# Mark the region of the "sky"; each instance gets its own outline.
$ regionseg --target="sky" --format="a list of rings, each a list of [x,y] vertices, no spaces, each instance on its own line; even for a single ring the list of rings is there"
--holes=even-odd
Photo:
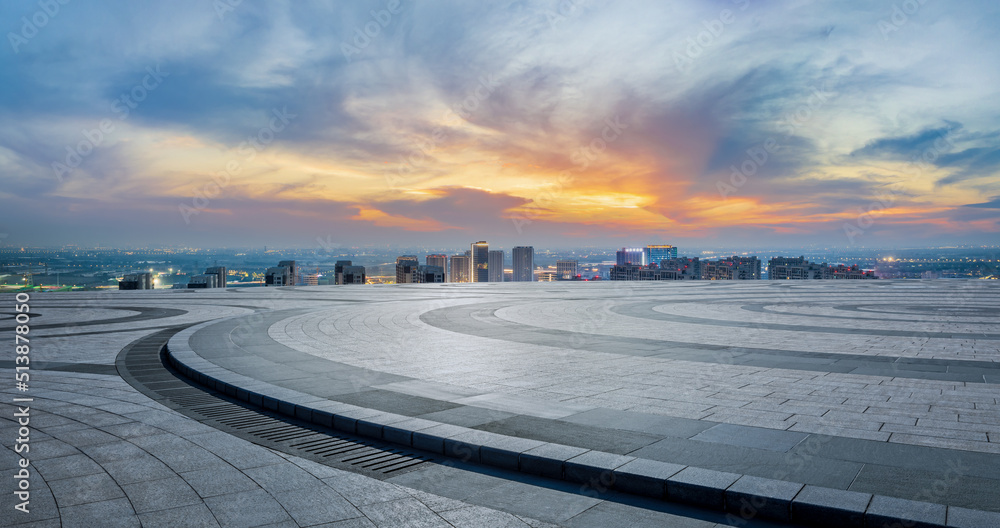
[[[305,1],[201,0],[161,2],[20,0],[0,3],[0,120],[0,245],[182,245],[195,247],[357,245],[456,245],[485,239],[498,246],[621,246],[641,244],[890,247],[950,244],[997,244],[1000,224],[1000,4],[994,1],[874,0],[832,2],[743,0],[635,1]]]

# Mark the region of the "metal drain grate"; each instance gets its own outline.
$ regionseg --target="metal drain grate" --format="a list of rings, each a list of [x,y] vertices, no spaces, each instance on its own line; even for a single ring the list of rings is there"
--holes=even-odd
[[[151,398],[200,422],[266,447],[342,469],[346,469],[377,478],[383,478],[416,469],[422,464],[433,461],[430,456],[396,448],[392,444],[360,438],[332,431],[264,409],[254,407],[213,390],[197,385],[182,377],[162,361],[162,353],[168,338],[182,329],[172,328],[140,339],[124,349],[115,362],[123,379]]]

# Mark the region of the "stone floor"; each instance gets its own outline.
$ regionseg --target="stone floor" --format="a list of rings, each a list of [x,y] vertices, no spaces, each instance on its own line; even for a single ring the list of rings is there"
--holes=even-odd
[[[996,412],[1000,389],[1000,288],[988,281],[836,281],[797,283],[763,281],[735,283],[556,283],[384,286],[32,294],[32,383],[27,394],[3,386],[0,470],[15,469],[12,397],[32,396],[33,512],[28,516],[0,515],[0,525],[39,521],[40,525],[171,525],[495,526],[724,525],[719,515],[622,496],[590,496],[575,486],[463,465],[435,465],[383,481],[315,463],[242,440],[163,407],[118,378],[113,362],[125,345],[164,328],[216,320],[192,333],[191,349],[219,367],[282,387],[336,401],[441,423],[602,451],[830,487],[1000,512],[1000,413]],[[0,328],[9,333],[14,315],[0,308]],[[5,352],[0,367],[12,379],[13,357]],[[3,493],[4,512],[12,511],[12,493]]]

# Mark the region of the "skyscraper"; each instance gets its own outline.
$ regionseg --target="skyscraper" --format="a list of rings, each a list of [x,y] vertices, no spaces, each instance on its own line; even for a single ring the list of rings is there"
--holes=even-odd
[[[488,253],[488,278],[489,282],[503,282],[504,278],[504,252],[501,250],[490,250]]]
[[[280,261],[278,265],[280,267],[286,267],[289,269],[288,280],[285,285],[293,285],[298,284],[299,276],[299,271],[296,264],[296,261],[292,260],[288,260],[286,261]]]
[[[620,266],[628,264],[641,265],[647,264],[644,260],[645,254],[644,248],[626,248],[624,247],[616,253],[616,264]]]
[[[403,255],[396,258],[396,278],[395,282],[398,284],[418,282],[416,274],[419,262],[415,255]]]
[[[343,276],[345,267],[352,266],[352,261],[348,260],[340,260],[336,261],[335,268],[335,280],[334,284],[341,285],[339,284],[344,284]]]
[[[534,273],[533,246],[519,246],[513,248],[512,254],[513,276],[513,281],[518,282],[527,282],[534,281]]]
[[[448,282],[470,282],[470,275],[471,259],[469,255],[465,254],[458,254],[450,257],[450,266]]]
[[[647,245],[643,250],[643,256],[644,258],[643,265],[654,264],[658,265],[663,260],[677,258],[677,248],[671,245]]]
[[[558,260],[556,264],[556,276],[557,280],[572,280],[578,273],[578,260]]]
[[[488,257],[489,249],[486,241],[480,241],[472,244],[471,243],[470,282],[489,282],[488,267]]]
[[[436,266],[441,268],[447,276],[448,264],[448,257],[443,254],[435,254],[433,255],[427,255],[425,262],[427,266]]]
[[[213,274],[217,276],[216,287],[223,288],[227,288],[227,268],[224,266],[216,266],[214,267],[210,267],[206,269],[206,274]]]

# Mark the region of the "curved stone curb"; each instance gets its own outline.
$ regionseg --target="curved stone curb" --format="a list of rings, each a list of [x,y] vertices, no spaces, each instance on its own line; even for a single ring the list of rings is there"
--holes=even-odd
[[[822,527],[879,527],[886,526],[975,528],[1000,526],[1000,513],[983,511],[724,472],[609,453],[504,435],[385,412],[328,400],[238,374],[207,361],[191,349],[188,339],[199,330],[222,320],[213,320],[181,330],[168,341],[166,357],[168,362],[185,376],[205,386],[256,406],[339,431],[393,443],[467,461],[581,484],[581,492],[602,492],[610,489],[727,512],[734,523],[759,518]]]

